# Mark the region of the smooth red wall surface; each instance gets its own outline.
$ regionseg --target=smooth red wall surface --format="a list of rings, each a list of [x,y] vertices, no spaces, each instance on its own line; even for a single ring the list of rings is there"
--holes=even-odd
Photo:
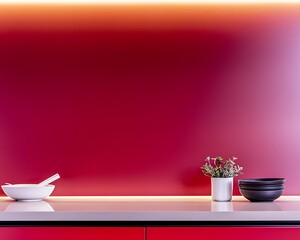
[[[0,183],[38,182],[56,172],[60,172],[61,180],[57,181],[55,195],[210,195],[210,179],[203,176],[199,169],[207,155],[237,156],[239,164],[244,167],[244,175],[239,178],[262,177],[283,177],[287,178],[285,194],[299,194],[300,118],[300,5],[254,5],[140,5],[94,6],[0,5]],[[234,193],[239,194],[236,183]]]
[[[147,228],[147,240],[161,240],[170,239],[179,240],[183,239],[198,240],[205,238],[208,238],[214,240],[218,240],[230,235],[230,239],[235,240],[240,240],[242,235],[242,240],[251,240],[255,238],[260,240],[265,239],[270,239],[277,240],[286,239],[295,240],[299,239],[300,232],[300,228],[294,227],[230,227],[225,227],[151,227]],[[248,233],[251,232],[251,234]]]
[[[1,239],[8,240],[17,240],[21,239],[28,240],[38,240],[42,239],[47,240],[79,240],[83,239],[96,240],[102,239],[109,240],[117,240],[121,239],[128,240],[144,240],[144,235],[145,231],[144,228],[131,227],[124,228],[126,227],[73,227],[6,227],[0,226],[0,235]]]

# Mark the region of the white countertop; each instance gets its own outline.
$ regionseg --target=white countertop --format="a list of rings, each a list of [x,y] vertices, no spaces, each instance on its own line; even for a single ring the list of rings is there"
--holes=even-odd
[[[0,222],[23,221],[201,221],[300,221],[300,196],[283,196],[273,202],[269,202],[253,203],[240,196],[235,196],[231,202],[213,202],[209,196],[167,196],[139,197],[132,196],[128,197],[91,197],[51,197],[44,201],[36,202],[20,202],[14,201],[6,197],[0,197]]]

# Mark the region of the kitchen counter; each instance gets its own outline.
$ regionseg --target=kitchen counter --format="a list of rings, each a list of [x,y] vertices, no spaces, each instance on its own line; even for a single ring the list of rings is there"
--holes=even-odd
[[[44,201],[36,202],[18,202],[6,197],[0,197],[0,225],[4,226],[11,225],[61,225],[66,226],[71,225],[82,226],[183,226],[203,226],[244,225],[300,225],[300,196],[283,196],[273,202],[269,202],[253,203],[240,196],[235,196],[231,202],[213,202],[209,196],[171,196],[162,197],[158,196],[148,197],[137,197],[131,196],[129,197],[51,197]]]

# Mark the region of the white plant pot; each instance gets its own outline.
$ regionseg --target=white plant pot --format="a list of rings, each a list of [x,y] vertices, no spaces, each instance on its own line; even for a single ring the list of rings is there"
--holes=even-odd
[[[233,177],[229,178],[211,178],[211,189],[212,199],[215,201],[229,201],[232,199],[233,183]]]

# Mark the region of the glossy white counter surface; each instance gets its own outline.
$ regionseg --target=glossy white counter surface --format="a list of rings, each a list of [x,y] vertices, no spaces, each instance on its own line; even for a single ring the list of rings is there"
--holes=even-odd
[[[288,196],[282,197],[273,202],[256,203],[252,203],[242,197],[234,197],[231,202],[215,202],[211,201],[211,197],[205,196],[193,196],[189,197],[50,197],[46,201],[36,202],[17,202],[5,197],[0,197],[0,222],[9,221],[300,221],[300,196]]]

